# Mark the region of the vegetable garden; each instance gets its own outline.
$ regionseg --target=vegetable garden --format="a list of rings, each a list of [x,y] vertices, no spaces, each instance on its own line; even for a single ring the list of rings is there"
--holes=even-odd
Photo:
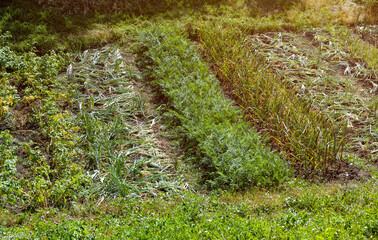
[[[0,7],[0,236],[5,239],[200,239],[236,238],[255,239],[273,238],[280,239],[369,239],[378,237],[377,177],[378,143],[377,17],[375,1],[269,1],[263,5],[259,0],[221,1],[77,1],[16,1],[4,1]]]

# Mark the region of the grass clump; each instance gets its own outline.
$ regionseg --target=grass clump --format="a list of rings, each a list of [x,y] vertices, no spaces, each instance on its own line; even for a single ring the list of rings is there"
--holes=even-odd
[[[287,178],[289,174],[288,166],[284,163],[278,155],[271,152],[266,148],[256,131],[251,129],[248,123],[240,118],[240,111],[223,95],[217,79],[209,73],[208,66],[201,59],[196,49],[178,29],[161,26],[153,26],[143,30],[140,34],[141,45],[139,50],[153,63],[148,68],[149,72],[168,99],[170,103],[174,108],[173,114],[179,120],[188,141],[187,146],[192,150],[200,164],[206,171],[205,175],[208,185],[214,188],[219,187],[223,188],[240,189],[253,185],[259,185],[270,186],[279,184]]]

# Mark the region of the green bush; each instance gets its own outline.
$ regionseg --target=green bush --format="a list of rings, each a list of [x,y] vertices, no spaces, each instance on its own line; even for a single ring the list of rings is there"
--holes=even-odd
[[[161,26],[153,26],[140,33],[141,46],[140,50],[150,63],[152,59],[153,64],[148,66],[149,72],[164,93],[168,98],[170,103],[175,109],[173,113],[180,121],[192,149],[204,170],[208,185],[214,188],[221,188],[242,189],[249,186],[258,185],[270,186],[279,184],[289,176],[289,170],[284,161],[276,154],[271,153],[264,145],[255,130],[251,129],[246,121],[242,120],[240,111],[224,96],[217,80],[209,71],[207,65],[202,60],[197,51],[178,29]]]

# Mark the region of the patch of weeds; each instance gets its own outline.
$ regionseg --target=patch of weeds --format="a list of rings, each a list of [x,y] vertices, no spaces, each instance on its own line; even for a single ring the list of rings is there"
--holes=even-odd
[[[15,147],[14,154],[23,161],[13,162],[14,176],[10,178],[20,186],[24,199],[15,203],[9,200],[14,193],[5,191],[2,194],[4,200],[8,199],[3,206],[20,210],[42,206],[63,205],[68,201],[76,198],[78,190],[83,188],[88,182],[81,166],[76,163],[78,156],[78,130],[70,113],[62,109],[69,101],[69,93],[64,90],[67,85],[63,78],[57,77],[60,71],[65,67],[67,56],[53,52],[40,57],[33,53],[16,53],[7,46],[8,42],[1,49],[3,53],[1,65],[2,88],[1,93],[6,95],[2,99],[2,115],[1,134],[7,133],[20,142]],[[3,170],[4,175],[10,171]],[[62,180],[69,177],[73,180]]]
[[[157,137],[152,127],[156,119],[145,114],[144,101],[133,88],[131,80],[139,75],[131,60],[125,61],[126,52],[111,48],[87,51],[77,56],[76,61],[69,65],[68,55],[54,52],[40,56],[33,53],[17,53],[10,48],[6,39],[10,36],[6,34],[2,37],[4,44],[0,49],[1,84],[0,97],[1,136],[5,138],[2,150],[4,162],[1,162],[2,190],[1,206],[19,211],[51,206],[64,207],[88,197],[94,198],[105,197],[131,197],[154,196],[160,191],[180,191],[186,187],[182,185],[182,179],[174,174],[171,165],[171,157],[156,144]],[[8,143],[14,138],[18,139],[19,144]],[[20,198],[21,192],[24,197]]]

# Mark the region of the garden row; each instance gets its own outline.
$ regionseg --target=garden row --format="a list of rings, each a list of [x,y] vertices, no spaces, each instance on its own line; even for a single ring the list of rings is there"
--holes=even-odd
[[[314,174],[318,170],[325,170],[334,163],[341,161],[345,140],[345,124],[334,121],[327,115],[316,109],[308,99],[297,96],[295,87],[286,79],[268,69],[269,65],[263,57],[257,53],[258,44],[250,44],[247,40],[247,32],[225,24],[203,27],[199,32],[199,38],[212,62],[214,68],[223,84],[230,90],[233,96],[245,110],[254,124],[273,138],[272,144],[285,153],[287,158],[302,169],[310,170],[309,174]]]
[[[210,72],[208,66],[201,58],[198,51],[179,29],[162,26],[152,26],[140,33],[140,39],[141,43],[139,47],[143,64],[147,65],[146,70],[167,98],[173,109],[170,113],[179,123],[180,129],[185,136],[185,144],[190,158],[202,168],[207,185],[213,188],[222,188],[241,189],[253,185],[270,186],[280,184],[289,176],[290,171],[288,166],[278,154],[273,153],[264,146],[264,142],[255,130],[251,129],[249,123],[242,119],[241,111],[228,99],[223,94],[219,82]]]

